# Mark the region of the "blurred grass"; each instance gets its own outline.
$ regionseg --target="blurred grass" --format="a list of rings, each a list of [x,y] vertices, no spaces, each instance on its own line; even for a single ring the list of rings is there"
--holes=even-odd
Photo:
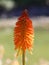
[[[38,61],[40,58],[44,58],[48,60],[49,60],[49,30],[42,28],[35,28],[35,36],[34,40],[35,38],[34,42],[34,46],[33,55],[32,55],[28,52],[27,51],[26,55],[28,59],[27,65],[31,65],[37,62],[38,62]],[[11,28],[6,28],[8,29],[0,30],[0,44],[2,44],[5,48],[5,54],[3,59],[4,61],[8,58],[14,59],[12,58],[14,58],[14,54],[15,52],[14,48],[13,35],[13,28],[9,29]],[[20,58],[18,57],[19,62],[20,60]]]

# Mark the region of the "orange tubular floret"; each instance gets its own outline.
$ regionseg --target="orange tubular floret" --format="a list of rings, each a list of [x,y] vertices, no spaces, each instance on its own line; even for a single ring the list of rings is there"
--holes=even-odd
[[[22,13],[22,17],[21,15],[19,19],[18,17],[18,22],[16,22],[16,25],[14,29],[14,40],[15,48],[17,49],[21,48],[19,49],[26,51],[26,49],[32,50],[31,49],[33,45],[33,42],[34,30],[32,23],[32,22],[29,18],[27,13],[26,10]]]

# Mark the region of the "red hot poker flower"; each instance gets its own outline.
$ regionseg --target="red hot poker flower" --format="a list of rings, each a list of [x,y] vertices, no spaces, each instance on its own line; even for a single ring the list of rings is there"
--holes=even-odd
[[[34,33],[34,29],[32,23],[32,22],[29,18],[26,10],[24,10],[22,14],[18,19],[18,22],[16,22],[16,25],[14,29],[14,39],[15,49],[22,50],[23,50],[25,53],[26,49],[31,50],[33,46],[33,41]]]

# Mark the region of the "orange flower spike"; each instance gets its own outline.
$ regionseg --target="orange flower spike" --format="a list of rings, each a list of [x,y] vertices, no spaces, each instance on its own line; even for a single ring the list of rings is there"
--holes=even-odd
[[[23,15],[18,18],[18,22],[16,22],[16,25],[14,29],[14,40],[15,48],[17,49],[24,50],[25,53],[26,49],[31,50],[33,46],[33,41],[34,33],[34,29],[32,25],[32,22],[29,18],[27,12],[27,10],[23,10],[25,11],[21,14]]]

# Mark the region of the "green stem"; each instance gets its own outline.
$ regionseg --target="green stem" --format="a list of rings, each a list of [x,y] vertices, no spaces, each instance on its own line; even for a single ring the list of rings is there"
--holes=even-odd
[[[23,64],[21,65],[25,65],[25,52],[23,50],[22,58],[22,62]]]

